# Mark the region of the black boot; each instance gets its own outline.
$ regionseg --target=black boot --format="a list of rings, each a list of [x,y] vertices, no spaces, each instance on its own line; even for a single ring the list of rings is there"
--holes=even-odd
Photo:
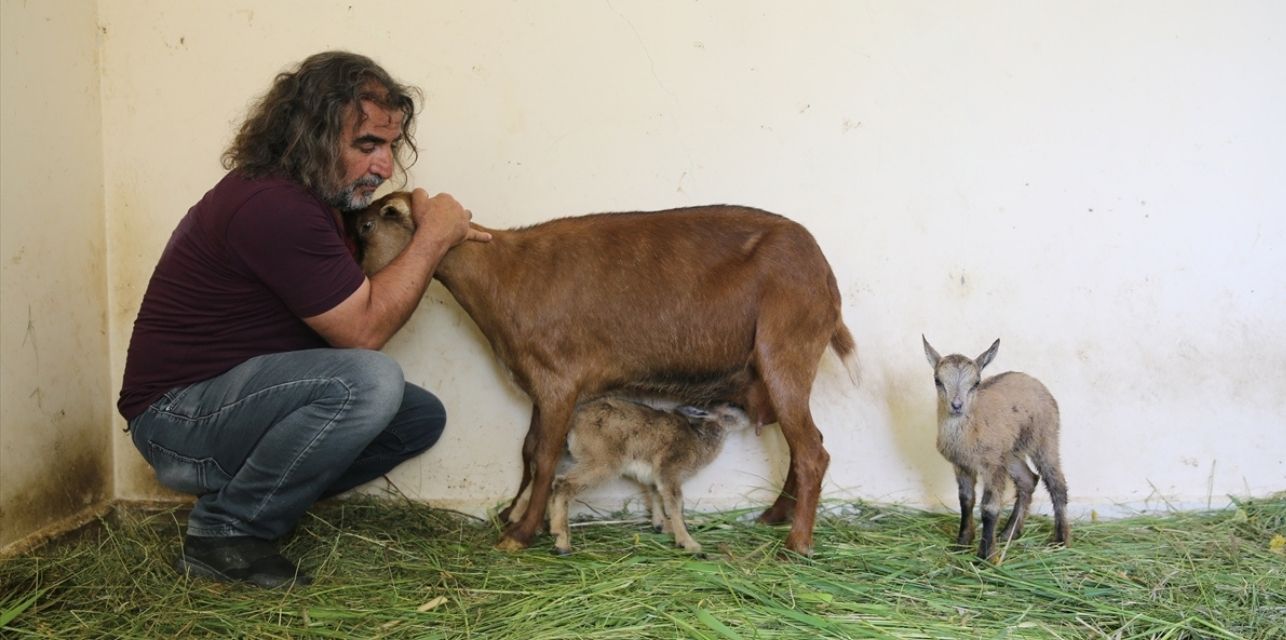
[[[175,560],[174,567],[180,573],[226,582],[246,581],[265,588],[274,588],[291,584],[302,586],[310,583],[312,578],[299,572],[294,564],[279,554],[273,542],[247,536],[219,537],[203,537],[187,535],[184,541],[182,554]]]

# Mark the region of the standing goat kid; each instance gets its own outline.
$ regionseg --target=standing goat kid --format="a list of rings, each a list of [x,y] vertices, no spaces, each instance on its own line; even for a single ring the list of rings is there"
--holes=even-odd
[[[549,508],[550,530],[555,537],[555,548],[560,555],[571,552],[568,512],[569,501],[584,490],[618,477],[626,477],[639,485],[649,506],[653,527],[658,531],[671,531],[677,545],[697,556],[702,548],[688,533],[683,518],[682,484],[717,457],[729,432],[750,426],[746,413],[730,405],[720,405],[707,411],[688,405],[665,411],[620,398],[603,398],[580,406],[574,415],[568,438],[568,451],[574,462],[555,479]],[[521,501],[515,508],[521,513],[527,505]]]
[[[768,523],[792,521],[785,548],[805,556],[812,552],[812,534],[822,479],[830,461],[808,403],[823,351],[831,346],[855,377],[855,341],[842,321],[840,293],[835,277],[814,238],[804,227],[781,216],[746,207],[719,205],[658,211],[600,214],[563,218],[521,229],[491,230],[492,242],[459,244],[444,256],[434,273],[478,327],[534,406],[522,453],[523,462],[517,495],[502,516],[511,520],[498,547],[512,551],[528,546],[541,525],[575,406],[611,393],[658,395],[701,407],[724,401],[744,407],[755,425],[778,423],[790,450],[790,464],[781,493],[759,519]],[[349,218],[361,244],[363,268],[370,274],[398,256],[415,232],[407,193],[393,193]],[[530,484],[530,506],[518,515],[517,502]]]
[[[1029,375],[1011,371],[981,380],[981,371],[994,359],[999,347],[999,339],[975,360],[958,354],[941,357],[922,335],[925,354],[933,369],[938,396],[938,424],[937,449],[954,466],[958,486],[961,515],[957,545],[968,547],[974,540],[973,514],[975,484],[980,475],[984,488],[981,511],[983,529],[978,556],[989,561],[994,558],[995,527],[1008,478],[1013,480],[1017,494],[1013,510],[1000,536],[1004,540],[1016,539],[1021,533],[1038,477],[1026,464],[1028,456],[1043,476],[1053,504],[1055,522],[1054,543],[1066,544],[1070,536],[1066,519],[1067,488],[1059,458],[1059,411],[1056,401],[1044,385]]]

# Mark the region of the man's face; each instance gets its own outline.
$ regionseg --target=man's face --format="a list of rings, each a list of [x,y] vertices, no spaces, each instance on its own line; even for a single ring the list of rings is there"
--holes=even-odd
[[[350,108],[345,117],[344,132],[340,151],[344,172],[339,191],[329,203],[343,211],[351,211],[364,208],[370,203],[377,188],[392,176],[397,144],[401,141],[402,129],[402,113],[397,110],[386,109],[373,102],[361,101],[360,107],[366,118],[358,125],[358,111]]]

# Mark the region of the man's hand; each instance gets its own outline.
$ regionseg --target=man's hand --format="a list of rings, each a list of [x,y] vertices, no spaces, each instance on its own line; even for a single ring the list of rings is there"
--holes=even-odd
[[[334,347],[378,349],[407,321],[421,299],[440,260],[453,247],[467,241],[489,242],[492,234],[470,227],[471,213],[447,193],[430,197],[422,188],[412,191],[411,213],[416,229],[411,241],[399,256],[363,283],[356,292],[330,310],[303,320]]]
[[[470,227],[470,221],[473,215],[449,194],[443,193],[430,197],[424,189],[418,188],[411,193],[411,217],[416,226],[416,234],[425,233],[449,247],[453,247],[465,241],[480,241],[485,242],[491,239],[491,234]]]

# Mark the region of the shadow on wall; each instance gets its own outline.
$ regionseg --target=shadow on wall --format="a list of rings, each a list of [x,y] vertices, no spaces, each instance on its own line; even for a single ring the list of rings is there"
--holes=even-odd
[[[885,381],[882,392],[892,430],[892,440],[906,466],[908,473],[907,482],[920,492],[922,503],[928,505],[938,501],[944,488],[954,487],[954,476],[950,465],[942,459],[936,448],[937,417],[935,400],[925,401],[924,387],[932,387],[931,376],[927,371],[923,374],[893,373]]]

